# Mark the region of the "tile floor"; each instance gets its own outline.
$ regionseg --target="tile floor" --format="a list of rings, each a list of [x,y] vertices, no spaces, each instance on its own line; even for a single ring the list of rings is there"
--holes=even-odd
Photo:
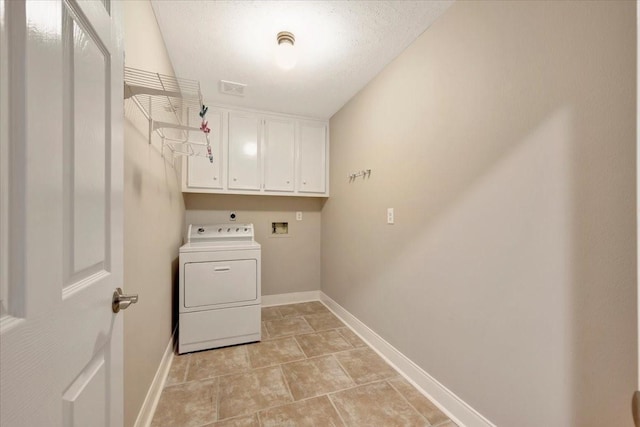
[[[423,426],[456,427],[451,420],[388,365],[320,302],[307,303],[262,308],[262,342],[194,353],[175,357],[151,426],[173,427],[180,426],[233,426],[237,427],[270,426],[371,426],[380,427],[403,426]]]

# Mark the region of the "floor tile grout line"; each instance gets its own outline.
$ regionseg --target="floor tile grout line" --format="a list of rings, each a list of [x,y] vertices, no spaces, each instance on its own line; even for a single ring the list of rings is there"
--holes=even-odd
[[[249,368],[251,371],[251,361],[249,356],[248,345],[241,345],[241,346],[244,350],[244,355],[246,364]]]
[[[182,386],[193,383],[197,382],[213,380],[218,378],[222,376],[211,376],[213,377],[208,377],[200,378],[182,382],[180,383],[175,383],[170,385],[166,385],[163,389],[163,391],[166,389],[170,389],[175,387],[178,386]]]
[[[368,346],[362,347],[357,347],[349,349],[337,351],[332,354],[347,353],[345,352],[360,350],[367,349],[375,353],[385,364],[395,371],[397,370],[394,368],[377,354],[372,348],[367,345]]]
[[[279,306],[274,306],[275,311],[279,314],[280,318],[284,318],[284,317],[280,311],[279,308]]]
[[[219,376],[217,379],[217,385],[216,404],[216,420],[217,422],[220,418],[220,408],[221,388],[221,382]]]
[[[279,313],[281,317],[277,319],[268,319],[267,321],[275,320],[288,319],[299,317],[330,314],[337,318],[333,312],[327,307],[324,304],[322,305],[323,309],[318,311],[304,312],[295,312],[294,314],[286,316],[281,313],[279,309],[284,306],[294,305],[296,304],[288,304],[290,305],[275,306],[271,306],[277,308],[277,312]],[[262,307],[265,308],[271,308],[269,307]]]
[[[318,398],[324,396],[328,397],[328,393],[324,393],[319,395],[307,397],[297,400],[294,399],[289,389],[288,382],[287,384],[286,378],[282,370],[281,373],[285,380],[285,384],[290,393],[293,400],[291,402],[281,403],[275,405],[269,406],[262,408],[257,411],[250,413],[246,414],[242,414],[226,418],[216,420],[219,421],[227,421],[236,418],[257,414],[260,419],[259,413],[262,412],[281,407],[306,401]],[[342,391],[357,387],[357,384],[353,387],[342,389],[335,391]],[[364,385],[371,384],[369,383],[363,384]],[[379,380],[374,382],[380,382]]]
[[[191,361],[191,356],[189,353],[187,356],[187,361],[184,374],[183,375],[183,383],[186,382],[189,369]],[[172,360],[175,361],[175,358]]]
[[[326,353],[323,353],[319,355],[311,356],[310,357],[320,356],[322,355],[333,354],[339,352],[353,350],[357,348],[352,345],[347,339],[338,332],[337,332],[338,334],[345,343],[351,347],[343,350],[330,351]],[[338,329],[332,329],[330,330],[326,330],[318,332],[314,334],[319,334],[323,332],[337,331]],[[313,335],[311,334],[301,334],[297,336],[308,335]]]
[[[313,359],[360,349],[365,347],[354,347],[347,349],[316,355],[307,355],[301,347],[294,336],[285,337],[276,339],[276,340],[289,338],[293,338],[304,357],[296,360],[292,360],[284,362],[275,363],[268,365],[254,367],[251,362],[247,352],[247,357],[245,360],[247,363],[247,369],[240,369],[236,371],[226,373],[188,380],[186,380],[188,376],[188,372],[185,373],[185,381],[166,385],[165,388],[173,387],[179,385],[198,381],[207,380],[233,375],[241,374],[252,371],[276,366],[282,364],[286,364],[298,362],[305,360]],[[191,359],[189,361],[188,369],[191,367]],[[237,347],[242,347],[247,348],[245,344]]]
[[[247,372],[253,371],[259,369],[279,366],[283,364],[299,362],[309,359],[303,354],[303,357],[296,359],[284,362],[274,363],[272,364],[259,367],[250,369],[251,370]]]
[[[333,356],[329,354],[315,357],[300,361],[294,362],[289,362],[281,364],[281,370],[284,365],[286,365],[308,361],[312,361],[311,360],[324,358],[327,359]],[[352,383],[349,387],[343,388],[338,390],[345,390],[354,387],[358,385],[351,377],[341,365],[333,358],[346,376]],[[325,392],[313,396],[309,396],[296,400],[294,396],[295,402],[305,400],[312,398],[321,396],[326,395],[331,392]],[[287,378],[285,374],[285,379]],[[284,375],[284,369],[283,372]],[[288,382],[287,383],[289,386]]]
[[[281,363],[278,367],[284,383],[291,398],[292,398],[292,402],[295,402],[296,400],[292,393],[291,388],[284,372],[282,368],[282,364]]]
[[[244,414],[226,418],[221,420],[216,420],[212,423],[208,423],[202,424],[196,427],[208,427],[218,423],[219,422],[225,422],[242,418],[250,416],[255,415],[257,416],[257,412],[253,412],[255,413]]]
[[[335,359],[338,364],[351,380],[354,384],[358,384],[358,383],[351,375],[340,361],[337,357],[333,356],[337,353],[339,353],[341,352],[336,352],[336,353],[332,353],[331,356]]]
[[[343,325],[344,326],[333,327],[324,329],[316,330],[312,331],[314,332],[296,334],[297,336],[301,336],[317,334],[334,331],[340,335],[346,342],[346,338],[340,333],[340,329],[347,329],[347,327]]]
[[[280,403],[275,405],[265,407],[253,412],[240,414],[225,418],[219,419],[216,421],[227,421],[231,419],[257,414],[261,411],[267,410],[273,408],[290,404],[298,402],[292,396],[287,384],[282,371],[280,368],[280,372],[284,380],[285,385],[292,399],[292,401],[284,403]],[[279,367],[279,365],[268,367],[272,369]]]
[[[300,360],[284,362],[279,365],[286,365],[303,362],[306,361],[311,361],[317,359],[323,358],[327,358],[333,355],[334,354],[323,354],[325,355],[321,355],[309,357],[305,359],[300,359]],[[344,369],[341,364],[340,366],[344,371]]]
[[[156,414],[157,416],[159,405],[155,410],[150,423],[150,427],[154,427],[158,424],[154,424],[154,420],[156,419]],[[212,424],[212,420],[210,420],[196,426],[193,427],[200,427],[207,426]],[[220,382],[216,380],[218,379],[213,379],[209,378],[211,379],[207,379],[207,381],[211,381],[215,380],[216,384],[216,388]],[[213,422],[214,424],[217,420],[217,405],[216,407],[216,416]],[[164,393],[166,388],[162,390],[161,397],[166,396]],[[180,384],[180,385],[194,382],[196,381],[191,381],[189,382]]]
[[[361,384],[356,384],[355,386],[348,388],[336,390],[325,394],[328,398],[336,410],[336,411],[346,427],[349,427],[349,425],[343,418],[340,412],[333,401],[332,396],[342,392],[349,391],[349,390],[384,382],[390,385],[395,391],[395,388],[387,382],[391,379],[389,378],[385,378],[387,379],[377,380]],[[445,421],[436,425],[431,425],[430,421],[425,417],[421,414],[411,405],[411,408],[415,410],[418,414],[421,417],[427,421],[429,427],[438,427],[451,420]],[[402,394],[398,392],[402,397],[406,400]]]
[[[356,335],[356,338],[360,341],[361,345],[357,347],[351,343],[349,339],[340,331],[342,330],[349,331],[355,334],[351,329],[351,328],[346,325],[344,327],[340,328],[336,328],[336,329],[341,336],[355,348],[369,347],[360,337]]]
[[[266,310],[269,311],[275,311],[278,315],[279,317],[277,318],[282,318],[282,314],[280,312],[277,308],[277,306],[273,306],[269,307],[261,307],[261,313],[262,315],[262,311]]]
[[[407,397],[390,382],[390,380],[386,380],[387,384],[398,393],[417,414],[426,420],[429,426],[433,426],[433,425],[429,419],[425,416],[411,403]]]
[[[231,372],[210,376],[194,379],[178,383],[167,385],[162,389],[184,384],[200,381],[210,380],[229,376],[234,375],[240,375],[267,368],[272,368],[284,364],[299,362],[308,359],[317,357],[321,357],[322,355],[319,356],[307,357],[303,351],[301,359],[292,360],[284,362],[279,362],[268,365],[256,367],[252,367],[250,360],[248,361],[246,369],[240,369]]]
[[[314,326],[311,326],[304,316],[301,316],[302,320],[310,327],[312,331],[317,332],[313,327]]]
[[[352,386],[343,388],[313,396],[303,398],[296,400],[291,393],[286,376],[282,370],[282,365],[293,363],[296,362],[287,362],[279,365],[283,377],[288,390],[293,398],[292,402],[283,403],[263,408],[255,412],[259,418],[259,413],[276,408],[306,401],[318,398],[325,396],[330,399],[330,395],[364,386],[388,381],[389,378],[375,380],[361,384],[359,384],[354,381]],[[226,421],[230,419],[253,414],[253,413],[222,419]],[[344,372],[351,378],[346,371]],[[323,357],[324,356],[320,356],[316,358]],[[330,354],[325,356],[331,356]]]
[[[296,337],[297,336],[293,336],[293,339],[296,344],[297,345],[299,349],[305,357],[305,359],[309,359],[309,355],[305,352],[301,345],[298,341]]]
[[[274,337],[271,336],[272,334],[269,330],[268,324],[264,326],[272,339],[281,338],[285,338],[285,337],[298,335],[316,333],[314,332],[319,332],[314,329],[306,320],[303,316],[301,316],[306,325],[310,328],[310,331],[301,332],[297,332],[287,333],[283,335]],[[283,319],[276,319],[279,320],[285,320]],[[290,318],[285,318],[288,319]]]
[[[317,330],[313,330],[310,332],[302,332],[287,334],[280,336],[274,337],[270,337],[269,340],[271,340],[290,337],[294,336],[309,335],[315,334],[323,332],[333,331],[337,331],[339,329],[345,328],[345,326],[340,326],[340,327],[325,329]],[[354,347],[357,348],[359,347]]]
[[[297,317],[313,314],[320,314],[328,312],[331,312],[329,308],[321,302],[317,300],[322,306],[323,310],[318,311],[313,311],[309,313],[301,313],[294,310],[294,314],[289,316],[283,316],[279,309],[285,307],[291,306],[295,306],[301,304],[305,303],[301,303],[283,304],[274,306],[266,307],[262,308],[269,308],[274,307],[279,314],[280,314],[282,318]]]
[[[295,334],[295,336],[301,336],[317,334],[324,332],[335,331],[339,334],[344,338],[344,337],[340,334],[339,329],[344,329],[347,327],[345,326],[340,326],[340,327],[324,329],[319,330],[315,330],[312,332],[306,332]]]
[[[252,370],[255,369],[259,369],[262,367],[271,367],[279,365],[284,363],[288,363],[307,359],[307,355],[301,348],[294,336],[290,336],[292,337],[287,337],[270,340],[269,345],[275,341],[281,340],[281,341],[293,339],[294,343],[296,346],[301,356],[301,357],[296,359],[284,361],[274,362],[270,364],[259,367],[255,367],[251,361],[250,353],[249,356],[249,364]],[[247,345],[247,350],[249,347]]]
[[[391,378],[386,378],[384,379],[380,379],[360,384],[354,383],[354,385],[349,387],[344,388],[335,390],[327,393],[324,393],[328,396],[339,393],[351,390],[357,388],[371,385],[388,381]]]
[[[261,321],[261,334],[262,335],[262,326],[263,328],[264,326],[264,331],[267,336],[266,339],[269,340],[271,339],[266,323],[266,321]],[[261,335],[261,341],[263,339]]]
[[[357,385],[357,383],[355,380],[347,370],[334,355],[334,354],[329,355],[335,360],[338,365],[352,382]]]
[[[348,427],[348,424],[344,419],[341,413],[337,407],[335,403],[329,394],[326,395],[326,396],[332,406],[345,427]]]
[[[290,405],[296,404],[319,398],[326,397],[331,401],[330,396],[329,398],[329,393],[325,393],[319,395],[307,397],[298,400],[294,400],[293,402],[282,403],[275,405],[266,407],[259,410],[253,413],[236,416],[223,419],[222,421],[227,421],[231,419],[250,415],[257,414],[258,418],[260,418],[260,413],[268,411]],[[342,389],[337,391],[350,390],[348,389]]]

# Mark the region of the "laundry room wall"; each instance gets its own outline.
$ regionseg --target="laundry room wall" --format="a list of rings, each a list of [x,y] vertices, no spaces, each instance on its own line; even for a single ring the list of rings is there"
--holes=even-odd
[[[168,160],[162,157],[157,140],[153,139],[153,144],[148,144],[147,123],[132,101],[125,101],[125,118],[124,243],[124,292],[139,294],[139,302],[124,312],[124,394],[125,426],[133,426],[171,337],[173,326],[173,291],[176,287],[178,249],[181,244],[185,210],[177,173]],[[173,70],[149,0],[123,2],[125,18],[125,65],[173,76]]]
[[[494,424],[504,426],[632,426],[630,403],[637,379],[636,258],[636,123],[636,2],[491,2],[459,1],[331,119],[331,194],[322,211],[322,290]],[[371,178],[348,181],[348,173],[369,167]],[[386,225],[386,208],[395,208],[395,225]]]
[[[185,228],[190,224],[228,223],[230,211],[235,211],[237,215],[236,223],[254,223],[255,241],[261,244],[262,276],[262,295],[273,295],[297,292],[316,291],[320,289],[320,258],[321,210],[325,199],[321,198],[262,196],[223,195],[184,193],[186,207]],[[289,229],[288,237],[272,237],[271,228],[272,222],[287,222]],[[296,221],[296,212],[303,212],[303,221]]]

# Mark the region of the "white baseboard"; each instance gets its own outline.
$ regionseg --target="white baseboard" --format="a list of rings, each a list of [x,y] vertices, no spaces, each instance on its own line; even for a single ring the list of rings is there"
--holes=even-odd
[[[288,304],[312,301],[320,301],[320,290],[314,291],[298,292],[281,294],[271,295],[263,295],[261,298],[263,308],[264,307]]]
[[[176,334],[176,330],[174,330],[153,380],[135,422],[134,427],[148,427],[150,426],[163,389],[169,372],[174,355],[174,338]]]
[[[338,317],[358,335],[373,349],[446,414],[459,426],[474,427],[494,427],[496,426],[470,406],[390,344],[332,299],[320,291],[320,300]]]

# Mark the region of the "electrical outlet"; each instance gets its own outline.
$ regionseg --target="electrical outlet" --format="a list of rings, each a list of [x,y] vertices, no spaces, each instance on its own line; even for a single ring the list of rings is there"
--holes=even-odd
[[[394,208],[388,208],[387,211],[387,224],[394,224]]]
[[[296,212],[296,220],[298,221],[302,221],[302,212],[298,211],[300,212]]]

